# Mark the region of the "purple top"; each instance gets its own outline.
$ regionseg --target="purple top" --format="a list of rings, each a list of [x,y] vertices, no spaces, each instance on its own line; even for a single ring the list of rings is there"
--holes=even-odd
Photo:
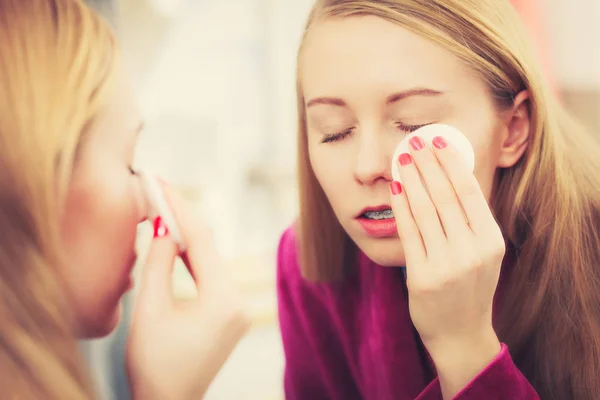
[[[284,379],[285,395],[287,400],[352,400],[356,399],[377,400],[442,400],[442,394],[435,370],[410,319],[404,276],[400,268],[385,268],[377,265],[362,254],[357,269],[343,281],[335,284],[311,283],[302,278],[298,264],[295,234],[292,227],[283,234],[279,244],[277,266],[277,281],[279,316],[286,362]],[[461,400],[539,400],[536,392],[514,364],[506,346],[502,345],[502,353],[454,398]]]

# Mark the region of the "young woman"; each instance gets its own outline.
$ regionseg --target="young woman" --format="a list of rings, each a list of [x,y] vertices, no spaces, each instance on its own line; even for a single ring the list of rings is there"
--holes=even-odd
[[[600,398],[600,174],[599,144],[562,111],[542,79],[518,16],[506,0],[318,0],[311,13],[298,57],[298,81],[300,221],[282,235],[278,257],[279,315],[286,357],[285,390],[287,399],[384,399],[589,400]],[[471,140],[476,156],[474,175],[466,168],[453,148],[439,136],[430,148],[418,137],[411,141],[412,151],[391,160],[396,145],[408,133],[431,123],[446,123],[459,129]],[[400,168],[403,184],[391,180],[392,161]]]
[[[0,226],[0,385],[3,397],[19,399],[86,399],[94,397],[78,351],[76,339],[106,336],[119,321],[119,299],[131,286],[131,271],[136,259],[134,245],[137,225],[146,219],[146,207],[138,177],[130,165],[141,121],[119,60],[115,38],[107,25],[78,0],[0,0]],[[218,265],[219,260],[200,221],[191,216],[181,198],[164,186],[188,245],[185,260],[198,282],[199,295],[193,302],[184,305],[173,302],[170,274],[177,252],[160,217],[154,221],[155,237],[148,256],[129,340],[127,365],[134,399],[199,399],[248,325]]]

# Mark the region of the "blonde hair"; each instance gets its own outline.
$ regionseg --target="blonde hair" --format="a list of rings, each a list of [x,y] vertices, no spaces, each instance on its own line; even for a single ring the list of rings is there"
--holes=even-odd
[[[116,58],[116,43],[109,26],[80,0],[0,0],[0,177],[0,321],[0,385],[3,395],[9,398],[28,399],[81,399],[94,397],[77,345],[75,323],[68,306],[56,268],[62,262],[60,248],[60,216],[71,171],[82,136],[104,101]]]
[[[400,25],[437,43],[455,54],[484,79],[500,108],[510,107],[519,91],[527,90],[530,95],[531,130],[527,151],[519,162],[511,168],[497,170],[492,205],[507,240],[507,255],[503,269],[503,289],[500,295],[495,323],[500,339],[508,345],[516,363],[537,390],[541,398],[563,400],[572,399],[591,400],[600,397],[600,148],[594,138],[568,116],[546,86],[517,14],[506,0],[318,0],[307,23],[305,37],[315,22],[327,18],[342,18],[365,15],[376,16]],[[299,129],[298,133],[300,197],[299,239],[303,274],[308,280],[338,280],[355,260],[355,247],[338,222],[311,168],[308,152],[305,105],[301,82],[297,80]]]

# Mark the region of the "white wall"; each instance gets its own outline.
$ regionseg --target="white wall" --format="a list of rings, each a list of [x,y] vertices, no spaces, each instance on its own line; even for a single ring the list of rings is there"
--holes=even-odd
[[[548,27],[547,32],[550,45],[551,57],[554,64],[554,68],[559,86],[570,89],[580,90],[585,89],[600,90],[600,0],[542,0],[545,6],[543,10]]]

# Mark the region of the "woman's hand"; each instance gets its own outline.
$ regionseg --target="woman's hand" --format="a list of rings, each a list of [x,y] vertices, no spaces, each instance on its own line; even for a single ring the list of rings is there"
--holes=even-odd
[[[183,258],[197,285],[198,295],[192,301],[180,302],[175,300],[172,291],[172,273],[177,249],[160,219],[154,221],[155,237],[151,246],[143,273],[143,278],[135,309],[127,347],[127,365],[133,398],[151,400],[155,399],[168,400],[198,399],[203,397],[209,385],[249,326],[249,320],[243,311],[241,300],[224,273],[222,262],[215,249],[210,233],[200,220],[191,215],[185,202],[179,195],[165,187],[167,201],[171,207],[187,246],[187,250]]]
[[[392,207],[406,259],[407,282],[411,317],[438,370],[445,397],[452,397],[500,353],[501,347],[492,326],[492,306],[505,249],[503,236],[475,177],[467,168],[458,152],[441,137],[434,138],[432,150],[419,137],[411,139],[411,154],[402,154],[397,161],[404,186],[392,181]]]

